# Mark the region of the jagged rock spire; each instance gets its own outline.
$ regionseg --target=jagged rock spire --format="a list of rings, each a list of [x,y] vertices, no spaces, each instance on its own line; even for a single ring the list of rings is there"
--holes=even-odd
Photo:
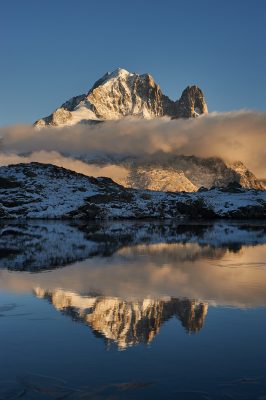
[[[198,86],[194,85],[192,86],[188,86],[183,92],[180,99],[177,103],[177,114],[175,118],[193,118],[198,116],[202,114],[208,113],[207,105],[202,90]]]

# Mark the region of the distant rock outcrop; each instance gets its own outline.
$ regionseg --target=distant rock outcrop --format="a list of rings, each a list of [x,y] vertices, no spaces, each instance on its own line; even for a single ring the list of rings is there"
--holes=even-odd
[[[230,184],[235,182],[240,184],[244,188],[250,189],[265,190],[266,185],[260,180],[241,162],[227,163],[221,159],[216,157],[203,158],[194,156],[187,156],[163,154],[147,157],[143,160],[139,160],[127,158],[122,160],[117,159],[116,163],[128,170],[128,174],[122,178],[115,179],[117,182],[126,187],[131,187],[137,189],[144,189],[176,192],[181,191],[192,192],[197,190],[202,187],[209,189],[213,187],[226,187]]]

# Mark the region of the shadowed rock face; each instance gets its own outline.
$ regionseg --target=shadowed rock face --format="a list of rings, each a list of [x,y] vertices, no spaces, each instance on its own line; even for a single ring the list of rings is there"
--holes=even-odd
[[[188,333],[196,333],[202,328],[207,314],[208,307],[207,303],[194,300],[171,298],[167,300],[163,300],[145,299],[141,301],[128,301],[118,298],[100,296],[96,297],[91,296],[83,297],[75,293],[67,292],[60,289],[52,291],[42,289],[38,287],[34,289],[35,295],[40,298],[47,299],[59,311],[75,320],[82,322],[90,327],[96,335],[104,338],[108,344],[115,343],[121,350],[131,346],[142,343],[149,344],[159,332],[161,327],[164,322],[174,317],[180,320],[183,326]]]
[[[208,108],[202,91],[199,87],[194,85],[195,86],[188,86],[183,92],[180,99],[177,103],[177,115],[173,118],[193,118],[198,116],[202,114],[208,113]]]
[[[115,120],[130,116],[135,116],[148,119],[166,116],[177,118],[181,117],[186,118],[194,117],[200,114],[208,112],[202,91],[196,86],[188,87],[183,93],[181,99],[175,102],[163,94],[159,86],[154,80],[150,74],[142,74],[132,73],[120,68],[111,73],[108,73],[98,80],[87,93],[72,98],[64,103],[50,115],[35,122],[35,127],[73,125],[77,123],[90,123],[94,121]]]

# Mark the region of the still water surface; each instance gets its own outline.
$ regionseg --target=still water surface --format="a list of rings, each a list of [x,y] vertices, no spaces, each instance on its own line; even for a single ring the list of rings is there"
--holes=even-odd
[[[218,222],[167,224],[152,222],[96,224],[76,224],[37,221],[29,223],[6,223],[1,225],[0,246],[0,340],[1,352],[0,399],[251,399],[266,400],[266,222]]]

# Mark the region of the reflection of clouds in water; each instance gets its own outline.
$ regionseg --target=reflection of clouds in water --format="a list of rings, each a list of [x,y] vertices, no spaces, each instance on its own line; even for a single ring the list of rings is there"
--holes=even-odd
[[[266,245],[260,245],[252,247],[245,246],[238,252],[231,252],[225,249],[215,249],[210,246],[202,247],[194,243],[185,244],[155,244],[129,247],[108,258],[97,257],[60,269],[43,274],[33,274],[14,272],[0,271],[0,285],[1,289],[20,291],[29,291],[38,286],[51,290],[60,288],[84,295],[92,291],[100,293],[106,296],[114,296],[126,299],[160,298],[167,296],[182,298],[198,299],[220,305],[224,304],[243,307],[266,305]],[[183,255],[198,254],[192,261]]]
[[[124,256],[128,259],[134,260],[135,257],[139,257],[145,254],[146,257],[152,257],[153,263],[161,266],[163,264],[186,261],[196,261],[203,258],[206,259],[218,259],[222,257],[226,252],[226,248],[217,248],[207,245],[201,246],[197,243],[171,243],[171,246],[167,243],[157,243],[155,244],[146,244],[138,245],[131,247],[125,247],[117,251],[116,255]]]

